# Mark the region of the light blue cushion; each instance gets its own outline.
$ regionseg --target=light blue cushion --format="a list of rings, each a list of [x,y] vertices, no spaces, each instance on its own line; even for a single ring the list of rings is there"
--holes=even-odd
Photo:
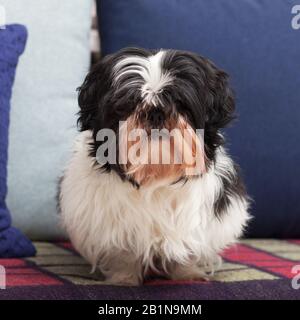
[[[76,130],[77,95],[76,89],[82,82],[90,64],[89,35],[91,20],[91,0],[45,0],[41,1],[33,0],[2,0],[0,4],[5,6],[7,23],[17,22],[26,25],[28,32],[28,43],[17,73],[12,101],[9,153],[8,180],[8,195],[7,202],[13,216],[14,225],[22,230],[33,239],[56,239],[64,234],[57,225],[58,217],[56,207],[56,186],[69,152]]]

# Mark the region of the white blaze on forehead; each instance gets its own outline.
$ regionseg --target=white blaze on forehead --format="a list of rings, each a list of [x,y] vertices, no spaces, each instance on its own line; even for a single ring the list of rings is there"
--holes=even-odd
[[[119,61],[113,68],[114,79],[115,85],[120,85],[123,77],[136,74],[142,78],[130,78],[122,84],[129,87],[135,85],[140,85],[141,95],[146,103],[152,103],[156,105],[158,101],[158,97],[157,95],[163,88],[165,86],[171,83],[172,79],[171,75],[167,72],[163,72],[162,65],[165,53],[164,51],[160,51],[157,53],[149,57],[132,56],[128,56]]]

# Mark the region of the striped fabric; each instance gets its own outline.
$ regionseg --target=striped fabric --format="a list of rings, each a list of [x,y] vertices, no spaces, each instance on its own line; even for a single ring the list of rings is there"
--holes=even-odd
[[[69,243],[57,243],[35,242],[38,253],[36,257],[24,259],[0,259],[0,264],[5,268],[6,278],[6,289],[2,290],[0,285],[0,299],[300,299],[300,278],[297,282],[297,269],[300,275],[300,268],[295,268],[300,262],[300,240],[259,240],[253,239],[243,241],[239,244],[227,250],[223,253],[224,262],[220,270],[216,273],[211,281],[172,281],[161,278],[152,278],[146,281],[143,287],[116,287],[103,285],[100,273],[90,274],[90,267],[73,249]]]

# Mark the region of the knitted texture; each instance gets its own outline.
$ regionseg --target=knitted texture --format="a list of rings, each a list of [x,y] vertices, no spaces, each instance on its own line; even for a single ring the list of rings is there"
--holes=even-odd
[[[24,26],[15,24],[6,26],[6,29],[0,30],[0,257],[21,257],[35,255],[35,249],[31,242],[17,229],[11,226],[11,218],[10,213],[5,203],[5,199],[7,191],[7,186],[6,182],[7,178],[8,135],[9,121],[10,101],[15,72],[19,56],[21,55],[24,50],[27,37],[27,32]]]

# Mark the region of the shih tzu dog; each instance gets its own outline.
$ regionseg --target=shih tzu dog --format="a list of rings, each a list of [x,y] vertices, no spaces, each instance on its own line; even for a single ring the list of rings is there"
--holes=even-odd
[[[207,59],[191,52],[172,50],[148,50],[137,48],[126,48],[114,54],[106,56],[92,68],[79,90],[79,117],[78,122],[81,132],[75,142],[73,155],[65,171],[60,184],[59,201],[62,222],[74,246],[82,256],[90,262],[94,269],[99,268],[109,284],[137,285],[142,283],[149,269],[173,279],[204,279],[220,260],[219,255],[221,251],[240,237],[249,219],[248,200],[238,167],[229,156],[224,148],[224,138],[220,131],[234,118],[234,98],[228,83],[228,75]]]

